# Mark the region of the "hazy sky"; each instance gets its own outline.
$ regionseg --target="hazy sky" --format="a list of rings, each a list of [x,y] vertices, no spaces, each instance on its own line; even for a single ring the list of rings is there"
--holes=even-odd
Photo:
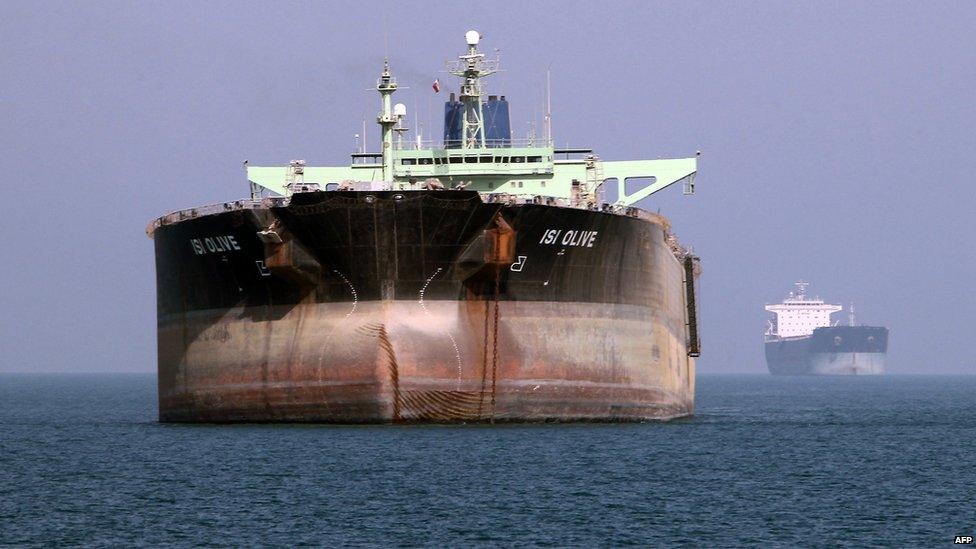
[[[543,114],[545,67],[552,66],[553,129],[559,145],[591,146],[606,160],[684,156],[703,151],[694,198],[672,188],[642,205],[670,216],[681,240],[702,256],[701,304],[703,348],[699,372],[763,372],[764,303],[780,300],[800,277],[830,302],[856,302],[859,320],[891,328],[890,372],[976,372],[973,332],[976,321],[974,230],[976,155],[976,2],[636,2],[579,2],[381,3],[107,2],[45,3],[0,1],[0,170],[3,180],[0,292],[0,371],[155,371],[155,256],[143,229],[151,219],[169,210],[240,198],[248,192],[240,161],[269,165],[304,157],[311,164],[345,164],[364,115],[371,120],[379,108],[374,86],[386,49],[403,89],[396,97],[426,121],[429,103],[440,112],[429,86],[435,77],[456,90],[454,79],[438,71],[464,48],[463,33],[471,27],[483,32],[483,50],[500,49],[505,72],[490,80],[490,92],[508,95],[515,131],[522,133]],[[380,133],[371,121],[367,133],[374,145]]]

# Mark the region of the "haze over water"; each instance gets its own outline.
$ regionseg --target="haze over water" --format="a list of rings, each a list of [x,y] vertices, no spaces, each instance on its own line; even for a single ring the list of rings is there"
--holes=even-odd
[[[696,417],[668,423],[493,426],[391,426],[357,427],[263,425],[216,426],[156,424],[155,378],[149,375],[1,375],[0,381],[0,544],[195,545],[400,544],[437,546],[683,544],[701,546],[769,545],[934,546],[950,545],[953,536],[976,534],[971,488],[974,482],[971,441],[976,438],[976,377],[906,376],[846,378],[777,378],[755,375],[701,376]]]
[[[975,373],[969,325],[976,314],[976,292],[969,291],[976,258],[972,253],[976,135],[976,75],[972,62],[976,7],[973,2],[903,3],[880,2],[752,3],[557,2],[404,3],[111,2],[63,3],[10,0],[0,3],[0,150],[0,164],[10,196],[0,203],[5,228],[0,291],[0,371],[155,371],[154,249],[142,229],[165,211],[243,198],[248,191],[240,162],[277,166],[299,157],[314,165],[347,163],[365,117],[370,150],[378,150],[376,79],[386,54],[403,89],[396,94],[429,137],[439,137],[441,103],[458,83],[440,70],[463,49],[464,31],[477,27],[486,53],[499,49],[504,71],[488,80],[487,92],[508,96],[516,135],[542,126],[546,67],[552,68],[553,133],[559,146],[591,147],[605,160],[688,156],[702,150],[696,196],[683,198],[678,187],[651,197],[641,205],[669,216],[680,239],[702,257],[701,299],[702,372],[763,372],[764,303],[779,301],[799,278],[811,283],[810,291],[836,304],[856,303],[860,321],[891,328],[890,372],[899,373]],[[445,88],[435,96],[430,85],[437,77]]]

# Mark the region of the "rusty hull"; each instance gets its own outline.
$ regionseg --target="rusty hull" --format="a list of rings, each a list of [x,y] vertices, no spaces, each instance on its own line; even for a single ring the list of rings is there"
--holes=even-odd
[[[319,192],[293,196],[289,205],[221,213],[184,220],[156,229],[160,420],[165,421],[244,422],[422,422],[639,420],[672,418],[693,413],[696,337],[687,278],[694,278],[692,264],[679,262],[664,217],[632,217],[611,213],[531,204],[512,206],[483,202],[478,194],[467,190],[407,193]]]
[[[335,422],[339,423],[628,420],[667,419],[694,413],[694,359],[687,357],[682,328],[644,308],[628,305],[577,303],[497,302],[497,334],[493,301],[418,301],[402,301],[300,305],[285,311],[266,311],[267,320],[241,310],[196,314],[160,324],[160,420],[165,421],[247,422]]]

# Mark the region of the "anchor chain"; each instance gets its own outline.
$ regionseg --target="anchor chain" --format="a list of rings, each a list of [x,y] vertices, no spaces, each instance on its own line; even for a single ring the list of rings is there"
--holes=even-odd
[[[483,351],[483,358],[481,382],[481,389],[479,395],[478,411],[477,415],[480,419],[482,417],[487,378],[488,359],[489,327],[489,311],[490,307],[489,302],[486,298],[485,303],[484,328]]]
[[[499,312],[500,280],[500,273],[496,273],[492,298],[485,300],[483,354],[481,388],[478,407],[478,417],[484,418],[483,412],[487,381],[489,350],[489,342],[491,346],[491,382],[490,405],[488,417],[490,423],[494,423],[496,403],[498,357],[498,334]],[[491,326],[491,334],[489,334],[489,326]],[[491,314],[493,307],[493,319]]]
[[[498,355],[498,332],[499,310],[499,300],[500,270],[496,275],[493,301],[494,301],[493,344],[492,371],[491,408],[491,416],[490,420],[493,425],[495,417],[496,395],[497,369]]]

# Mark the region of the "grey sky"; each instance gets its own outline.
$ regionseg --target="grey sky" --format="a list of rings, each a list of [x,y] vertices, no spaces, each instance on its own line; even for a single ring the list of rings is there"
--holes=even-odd
[[[486,49],[500,48],[505,71],[491,82],[491,91],[512,101],[513,126],[522,133],[542,114],[546,65],[552,64],[554,131],[559,145],[591,146],[605,159],[681,156],[703,150],[696,197],[672,189],[644,204],[670,216],[679,237],[702,257],[701,302],[704,345],[699,372],[762,372],[763,304],[780,299],[801,276],[829,302],[856,301],[860,320],[891,328],[890,370],[897,373],[976,372],[971,334],[976,320],[974,232],[976,124],[976,4],[971,2],[659,3],[482,2],[472,9],[459,2],[337,3],[7,2],[0,3],[0,166],[3,182],[0,290],[0,371],[155,371],[155,286],[152,242],[142,233],[148,221],[168,210],[239,198],[247,192],[240,163],[277,164],[304,157],[312,164],[346,163],[363,115],[372,119],[379,106],[373,86],[384,55],[384,27],[393,69],[407,89],[397,96],[425,122],[428,102],[440,112],[429,86],[435,77],[456,90],[453,79],[437,71],[463,49],[464,30],[478,28]],[[368,123],[371,142],[379,138],[375,123]]]

